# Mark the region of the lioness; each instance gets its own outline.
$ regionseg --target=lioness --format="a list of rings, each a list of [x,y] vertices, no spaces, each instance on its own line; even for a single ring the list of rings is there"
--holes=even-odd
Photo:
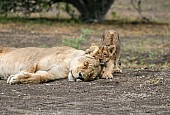
[[[113,30],[106,30],[103,34],[103,36],[101,40],[101,43],[102,45],[107,47],[109,52],[109,59],[107,63],[105,68],[103,70],[104,72],[102,76],[104,78],[113,78],[113,77],[112,73],[117,72],[122,72],[122,70],[118,67],[119,63],[120,53],[120,41],[118,32],[117,32]]]
[[[40,48],[33,47],[21,48],[8,48],[0,47],[0,76],[3,76],[5,80],[6,78],[8,84],[29,83],[41,83],[64,78],[68,78],[69,81],[86,81],[93,80],[100,75],[101,71],[101,67],[99,64],[99,60],[95,59],[93,56],[86,54],[85,55],[85,51],[79,50],[69,47],[63,46],[65,47]]]

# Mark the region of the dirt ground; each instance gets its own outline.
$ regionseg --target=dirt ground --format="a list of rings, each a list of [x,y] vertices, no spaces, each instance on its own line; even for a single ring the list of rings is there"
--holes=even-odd
[[[95,81],[89,82],[69,82],[66,80],[61,80],[43,84],[11,85],[7,84],[6,81],[1,80],[0,83],[1,88],[0,93],[0,107],[1,115],[17,115],[21,114],[30,115],[90,115],[123,115],[121,114],[130,115],[166,115],[170,114],[170,80],[170,71],[158,71],[149,69],[143,70],[129,70],[125,69],[123,74],[119,74],[115,75],[114,79],[110,80],[99,79]]]
[[[69,38],[75,39],[81,36],[82,30],[86,30],[90,31],[85,38],[85,39],[80,45],[80,49],[88,48],[93,42],[96,43],[100,42],[100,39],[104,30],[109,29],[113,29],[119,32],[121,41],[122,52],[121,53],[121,58],[123,73],[121,74],[114,74],[114,78],[110,80],[101,79],[89,82],[69,82],[65,79],[41,84],[28,84],[10,85],[6,83],[6,80],[0,79],[0,114],[3,115],[67,115],[170,115],[170,24],[166,21],[170,19],[169,14],[165,15],[168,10],[161,12],[160,8],[154,11],[160,10],[158,13],[153,13],[149,5],[147,8],[151,14],[144,12],[147,16],[151,16],[158,20],[159,16],[166,16],[165,18],[161,17],[160,20],[166,20],[165,23],[121,23],[123,24],[110,22],[92,24],[74,23],[59,23],[56,21],[49,21],[46,23],[31,23],[34,21],[26,20],[29,22],[16,22],[0,23],[0,46],[17,47],[44,47],[63,46],[62,41]],[[123,15],[123,11],[127,11],[126,14],[132,16],[134,11],[133,11],[128,7],[121,7],[122,2],[117,2],[118,7],[115,11]],[[163,7],[167,5],[164,3]]]
[[[88,25],[84,24],[75,24],[71,25],[66,23],[64,25],[56,23],[53,25],[35,24],[11,23],[0,24],[0,42],[1,46],[20,47],[34,46],[39,47],[44,47],[61,46],[61,39],[70,38],[76,38],[80,35],[82,28],[85,29],[91,30],[91,33],[87,35],[86,40],[81,45],[81,49],[87,48],[93,42],[100,42],[102,32],[106,29],[116,29],[120,33],[122,45],[122,55],[121,57],[123,73],[121,74],[114,74],[114,79],[110,80],[101,79],[90,82],[69,82],[66,80],[62,80],[41,84],[29,84],[11,85],[7,84],[5,80],[0,80],[0,111],[2,115],[17,115],[21,114],[32,115],[95,115],[120,115],[124,114],[141,115],[166,115],[170,114],[170,66],[170,36],[169,32],[170,28],[170,24],[155,24],[157,25],[148,24],[144,25],[140,24],[135,25],[131,24],[119,25],[97,24]]]

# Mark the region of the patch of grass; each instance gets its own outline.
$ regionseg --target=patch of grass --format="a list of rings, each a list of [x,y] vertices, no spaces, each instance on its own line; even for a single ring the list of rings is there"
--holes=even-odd
[[[85,28],[87,29],[81,29],[81,33],[80,36],[74,39],[75,38],[69,38],[65,39],[62,41],[62,45],[67,46],[73,47],[77,49],[80,49],[80,46],[83,41],[85,41],[86,36],[92,32],[92,30]]]
[[[0,16],[0,23],[16,23],[33,24],[43,24],[51,26],[52,24],[56,23],[60,23],[67,24],[65,23],[72,24],[85,24],[79,20],[71,19],[56,18],[52,17],[53,18],[39,17],[29,17],[13,16]],[[106,25],[115,24],[121,25],[124,24],[167,24],[165,23],[158,22],[154,21],[151,21],[147,23],[142,22],[139,20],[135,20],[127,18],[123,18],[116,14],[116,12],[112,12],[113,20],[104,20],[100,23],[103,24],[108,24]]]
[[[51,25],[55,23],[68,23],[70,24],[81,23],[77,20],[69,19],[65,19],[51,18],[38,18],[24,17],[14,16],[16,17],[10,17],[0,16],[0,23],[17,23],[32,24],[42,24]]]
[[[52,20],[47,19],[43,18],[33,18],[19,17],[15,16],[17,17],[0,17],[0,23],[22,23],[37,24],[45,24],[52,25]]]

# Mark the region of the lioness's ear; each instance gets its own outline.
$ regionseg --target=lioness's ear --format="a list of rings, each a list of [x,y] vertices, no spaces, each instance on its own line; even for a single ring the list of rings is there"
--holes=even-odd
[[[89,64],[89,62],[87,61],[84,62],[84,67],[87,68],[88,68]]]

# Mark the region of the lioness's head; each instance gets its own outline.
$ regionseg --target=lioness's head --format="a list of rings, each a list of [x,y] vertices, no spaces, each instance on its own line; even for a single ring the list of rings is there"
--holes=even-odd
[[[89,55],[82,55],[84,56],[80,56],[76,58],[71,62],[69,75],[68,78],[69,81],[89,81],[94,80],[98,77],[100,76],[101,68],[99,64],[99,61],[97,60],[93,57]]]

